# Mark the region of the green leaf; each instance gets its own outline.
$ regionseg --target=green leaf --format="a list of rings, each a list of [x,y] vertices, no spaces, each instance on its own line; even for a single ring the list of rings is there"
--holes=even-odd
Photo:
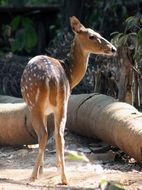
[[[21,16],[17,16],[12,20],[10,25],[11,25],[13,31],[16,31],[18,28],[20,24],[21,20]]]
[[[33,23],[31,19],[27,17],[23,17],[22,20],[22,26],[25,28],[31,26],[29,25],[33,25]]]
[[[114,32],[113,32],[109,35],[111,36],[115,36],[120,33],[117,31]]]
[[[120,44],[121,46],[120,39],[125,35],[123,33],[117,33],[111,40],[111,41],[117,48]]]
[[[82,161],[89,162],[88,158],[82,153],[82,154],[75,151],[70,151],[66,152],[67,154],[66,159],[69,161]]]
[[[128,34],[128,36],[132,36],[136,37],[138,35],[136,34],[138,33],[132,32]]]
[[[137,17],[131,16],[132,17],[128,17],[125,21],[126,25],[129,26],[134,26],[138,24],[138,18]]]
[[[125,23],[128,23],[129,24],[135,20],[133,16],[128,17],[125,21]]]
[[[129,35],[123,35],[119,40],[119,45],[122,45],[120,46],[125,45],[127,44],[128,36]]]
[[[33,27],[31,26],[27,27],[26,26],[25,33],[25,37],[24,35],[25,39],[25,50],[29,52],[36,46],[38,39],[37,35]]]
[[[130,29],[128,30],[132,29],[133,30],[135,28],[139,28],[140,22],[139,23],[139,18],[134,16],[132,16],[128,18],[125,20],[125,27],[127,30]]]
[[[100,190],[124,190],[124,187],[123,189],[122,185],[112,181],[108,181],[104,179],[102,179],[99,185],[100,186]]]

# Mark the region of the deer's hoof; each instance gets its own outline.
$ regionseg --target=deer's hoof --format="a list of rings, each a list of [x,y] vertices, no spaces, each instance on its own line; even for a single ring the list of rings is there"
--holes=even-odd
[[[63,180],[62,178],[62,183],[60,184],[64,185],[67,185],[68,183],[67,179],[65,177]]]
[[[29,179],[30,182],[34,182],[37,178],[37,176],[31,176]]]

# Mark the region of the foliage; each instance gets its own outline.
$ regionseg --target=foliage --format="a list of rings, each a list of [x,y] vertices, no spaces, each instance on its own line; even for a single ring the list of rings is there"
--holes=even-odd
[[[113,34],[113,36],[112,43],[117,47],[118,47],[119,52],[118,50],[119,59],[123,58],[122,59],[122,63],[123,63],[120,69],[123,74],[125,74],[125,79],[124,81],[120,80],[118,81],[122,84],[118,84],[119,88],[119,92],[121,92],[118,96],[121,100],[122,101],[127,101],[138,108],[139,110],[142,100],[142,96],[141,91],[142,87],[141,83],[142,75],[142,58],[141,60],[142,54],[142,16],[140,15],[138,16],[132,16],[127,18],[124,23],[125,28],[123,33],[119,33],[119,32]],[[125,70],[124,72],[123,68],[123,64],[126,69]],[[129,61],[127,63],[126,59],[127,60]],[[129,69],[129,72],[125,72],[128,71]]]
[[[116,32],[112,34],[113,38],[112,39],[112,43],[117,47],[124,46],[128,48],[129,50],[134,52],[133,57],[135,62],[136,60],[137,64],[140,60],[142,56],[142,16],[131,16],[126,19],[124,23],[125,27],[125,29],[123,33]]]
[[[0,5],[3,6],[8,5],[8,1],[10,0],[0,0]]]
[[[28,53],[30,53],[36,45],[38,40],[37,34],[33,26],[33,22],[27,17],[17,16],[11,21],[10,25],[4,25],[3,28],[3,35],[4,39],[8,38],[8,41],[10,45],[11,49],[11,51],[15,53],[20,53],[18,52],[24,51]]]

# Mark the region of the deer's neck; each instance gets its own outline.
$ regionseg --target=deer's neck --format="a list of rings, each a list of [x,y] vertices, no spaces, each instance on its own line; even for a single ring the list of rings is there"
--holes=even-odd
[[[80,44],[76,38],[75,37],[71,48],[70,58],[69,62],[68,73],[71,89],[72,89],[81,81],[84,76],[87,69],[88,63],[89,53],[88,53],[84,51],[83,50],[80,45]]]

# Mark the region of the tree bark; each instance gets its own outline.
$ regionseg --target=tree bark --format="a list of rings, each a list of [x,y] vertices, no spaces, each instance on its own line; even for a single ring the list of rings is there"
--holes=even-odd
[[[87,137],[97,138],[102,140],[110,144],[118,147],[126,153],[137,160],[138,162],[142,163],[142,113],[138,112],[134,107],[126,103],[118,102],[113,98],[105,95],[85,94],[83,95],[72,95],[69,101],[68,118],[67,122],[67,126],[71,131]]]
[[[128,51],[126,47],[124,46],[125,47],[118,48],[118,52],[119,66],[119,74],[117,73],[119,75],[118,78],[118,83],[117,81],[118,89],[118,99],[121,101],[126,102],[132,105],[133,103],[132,89],[133,77],[133,68],[132,70],[130,59],[129,59],[127,51]]]

